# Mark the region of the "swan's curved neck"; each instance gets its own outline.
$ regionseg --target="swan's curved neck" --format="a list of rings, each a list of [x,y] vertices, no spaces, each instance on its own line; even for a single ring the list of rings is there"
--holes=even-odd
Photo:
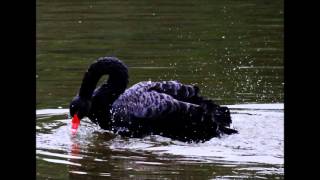
[[[79,93],[79,97],[90,100],[99,80],[103,75],[109,75],[109,78],[107,82],[108,86],[111,88],[113,92],[120,95],[120,94],[124,92],[127,86],[128,82],[128,70],[126,66],[118,59],[114,57],[102,57],[104,58],[99,58],[95,63],[91,64],[84,76],[82,82]]]

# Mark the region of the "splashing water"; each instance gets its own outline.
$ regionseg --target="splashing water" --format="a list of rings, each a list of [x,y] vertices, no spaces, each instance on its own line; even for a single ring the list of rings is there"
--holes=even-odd
[[[83,119],[76,135],[72,135],[71,130],[71,120],[63,118],[68,113],[68,109],[46,109],[37,111],[37,134],[36,138],[37,146],[37,176],[48,176],[48,173],[54,176],[54,172],[50,172],[50,166],[59,166],[66,171],[63,175],[72,177],[87,176],[101,177],[106,175],[127,177],[120,173],[128,171],[128,176],[135,177],[153,177],[147,174],[157,174],[163,177],[187,177],[188,173],[191,169],[195,173],[199,173],[203,169],[207,169],[209,174],[204,174],[200,177],[217,178],[244,178],[251,177],[263,179],[272,177],[283,179],[283,148],[284,144],[283,127],[283,104],[244,104],[242,105],[231,105],[227,106],[231,109],[233,122],[232,126],[239,131],[239,134],[215,138],[203,143],[185,143],[173,140],[158,135],[148,136],[142,139],[136,138],[122,138],[108,131],[102,130],[96,125],[92,123],[87,119]]]

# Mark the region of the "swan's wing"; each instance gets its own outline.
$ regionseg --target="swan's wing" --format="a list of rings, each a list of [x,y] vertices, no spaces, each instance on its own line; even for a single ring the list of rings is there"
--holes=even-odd
[[[190,139],[195,140],[199,138],[202,139],[206,139],[216,130],[215,123],[209,118],[202,118],[203,113],[202,108],[198,105],[193,104],[177,100],[167,94],[154,91],[146,91],[140,94],[136,90],[134,94],[126,94],[122,96],[113,104],[112,111],[112,115],[113,131],[124,136],[141,137],[148,134],[153,133],[177,139],[186,140]]]
[[[121,135],[136,137],[142,137],[145,135],[152,133],[184,141],[194,141],[207,140],[219,134],[217,122],[213,119],[209,111],[205,107],[175,99],[170,95],[151,90],[153,91],[147,91],[141,94],[133,94],[120,97],[113,105],[112,111],[113,127],[113,131]]]
[[[122,114],[126,117],[131,116],[141,118],[156,118],[161,117],[172,112],[181,111],[183,107],[185,112],[191,106],[197,106],[197,105],[185,102],[182,102],[165,93],[160,93],[156,91],[153,90],[141,92],[137,91],[127,92],[121,96],[115,101],[113,105],[113,109],[118,112],[115,114]]]
[[[144,82],[141,82],[134,85],[130,88],[125,91],[113,104],[113,109],[122,109],[117,111],[123,111],[119,114],[125,114],[126,117],[129,114],[135,117],[143,117],[152,118],[161,117],[169,112],[174,112],[178,110],[182,106],[187,108],[190,106],[198,106],[203,102],[203,98],[198,95],[199,90],[196,86],[183,84],[176,81],[169,81],[155,82],[148,81]]]
[[[130,88],[113,103],[112,108],[112,122],[114,127],[114,131],[120,134],[127,136],[139,137],[147,134],[154,133],[182,140],[207,140],[210,138],[219,134],[218,129],[219,119],[215,120],[213,117],[213,107],[208,107],[212,105],[209,101],[203,102],[208,105],[199,105],[178,100],[168,94],[159,92],[150,88],[154,83],[149,84],[150,86],[147,86],[142,83],[141,84],[133,86],[135,88]]]
[[[198,104],[202,102],[203,98],[198,95],[199,93],[199,89],[197,86],[184,84],[181,83],[176,81],[163,81],[161,82],[154,82],[150,88],[149,87],[149,91],[155,91],[159,93],[163,93],[171,96],[175,99],[182,101],[191,103],[196,104]]]

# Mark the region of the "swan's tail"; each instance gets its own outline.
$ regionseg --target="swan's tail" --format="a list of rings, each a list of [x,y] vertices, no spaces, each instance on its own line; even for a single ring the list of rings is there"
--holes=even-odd
[[[228,107],[223,107],[216,104],[213,101],[209,100],[204,100],[200,106],[204,109],[204,116],[205,116],[210,119],[215,123],[217,124],[217,130],[219,135],[219,132],[230,135],[231,134],[238,133],[238,131],[233,129],[229,128],[232,121],[230,114],[230,111]]]
[[[239,131],[229,128],[229,127],[232,122],[229,109],[226,107],[222,107],[216,104],[210,100],[203,100],[201,104],[199,105],[192,104],[179,101],[179,111],[175,111],[167,116],[163,120],[159,121],[158,120],[159,124],[155,125],[155,127],[160,127],[164,124],[166,125],[160,130],[167,136],[176,139],[184,141],[191,142],[207,141],[213,137],[218,137],[222,134],[226,134],[230,135],[238,132]]]

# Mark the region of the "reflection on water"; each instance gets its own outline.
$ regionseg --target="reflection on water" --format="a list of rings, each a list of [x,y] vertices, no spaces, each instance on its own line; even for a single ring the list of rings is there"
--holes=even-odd
[[[239,179],[249,178],[262,179],[270,178],[283,179],[283,161],[284,157],[283,150],[283,104],[245,104],[243,105],[230,105],[234,127],[241,133],[219,138],[213,138],[209,141],[197,144],[193,143],[190,144],[172,140],[161,136],[149,136],[141,139],[137,138],[122,138],[99,128],[87,119],[81,122],[77,136],[72,135],[70,119],[60,119],[69,111],[66,109],[37,110],[37,117],[37,177],[68,177],[72,179],[85,179],[89,177],[100,178],[107,176],[122,178],[150,179],[157,178],[198,179],[222,178]]]

